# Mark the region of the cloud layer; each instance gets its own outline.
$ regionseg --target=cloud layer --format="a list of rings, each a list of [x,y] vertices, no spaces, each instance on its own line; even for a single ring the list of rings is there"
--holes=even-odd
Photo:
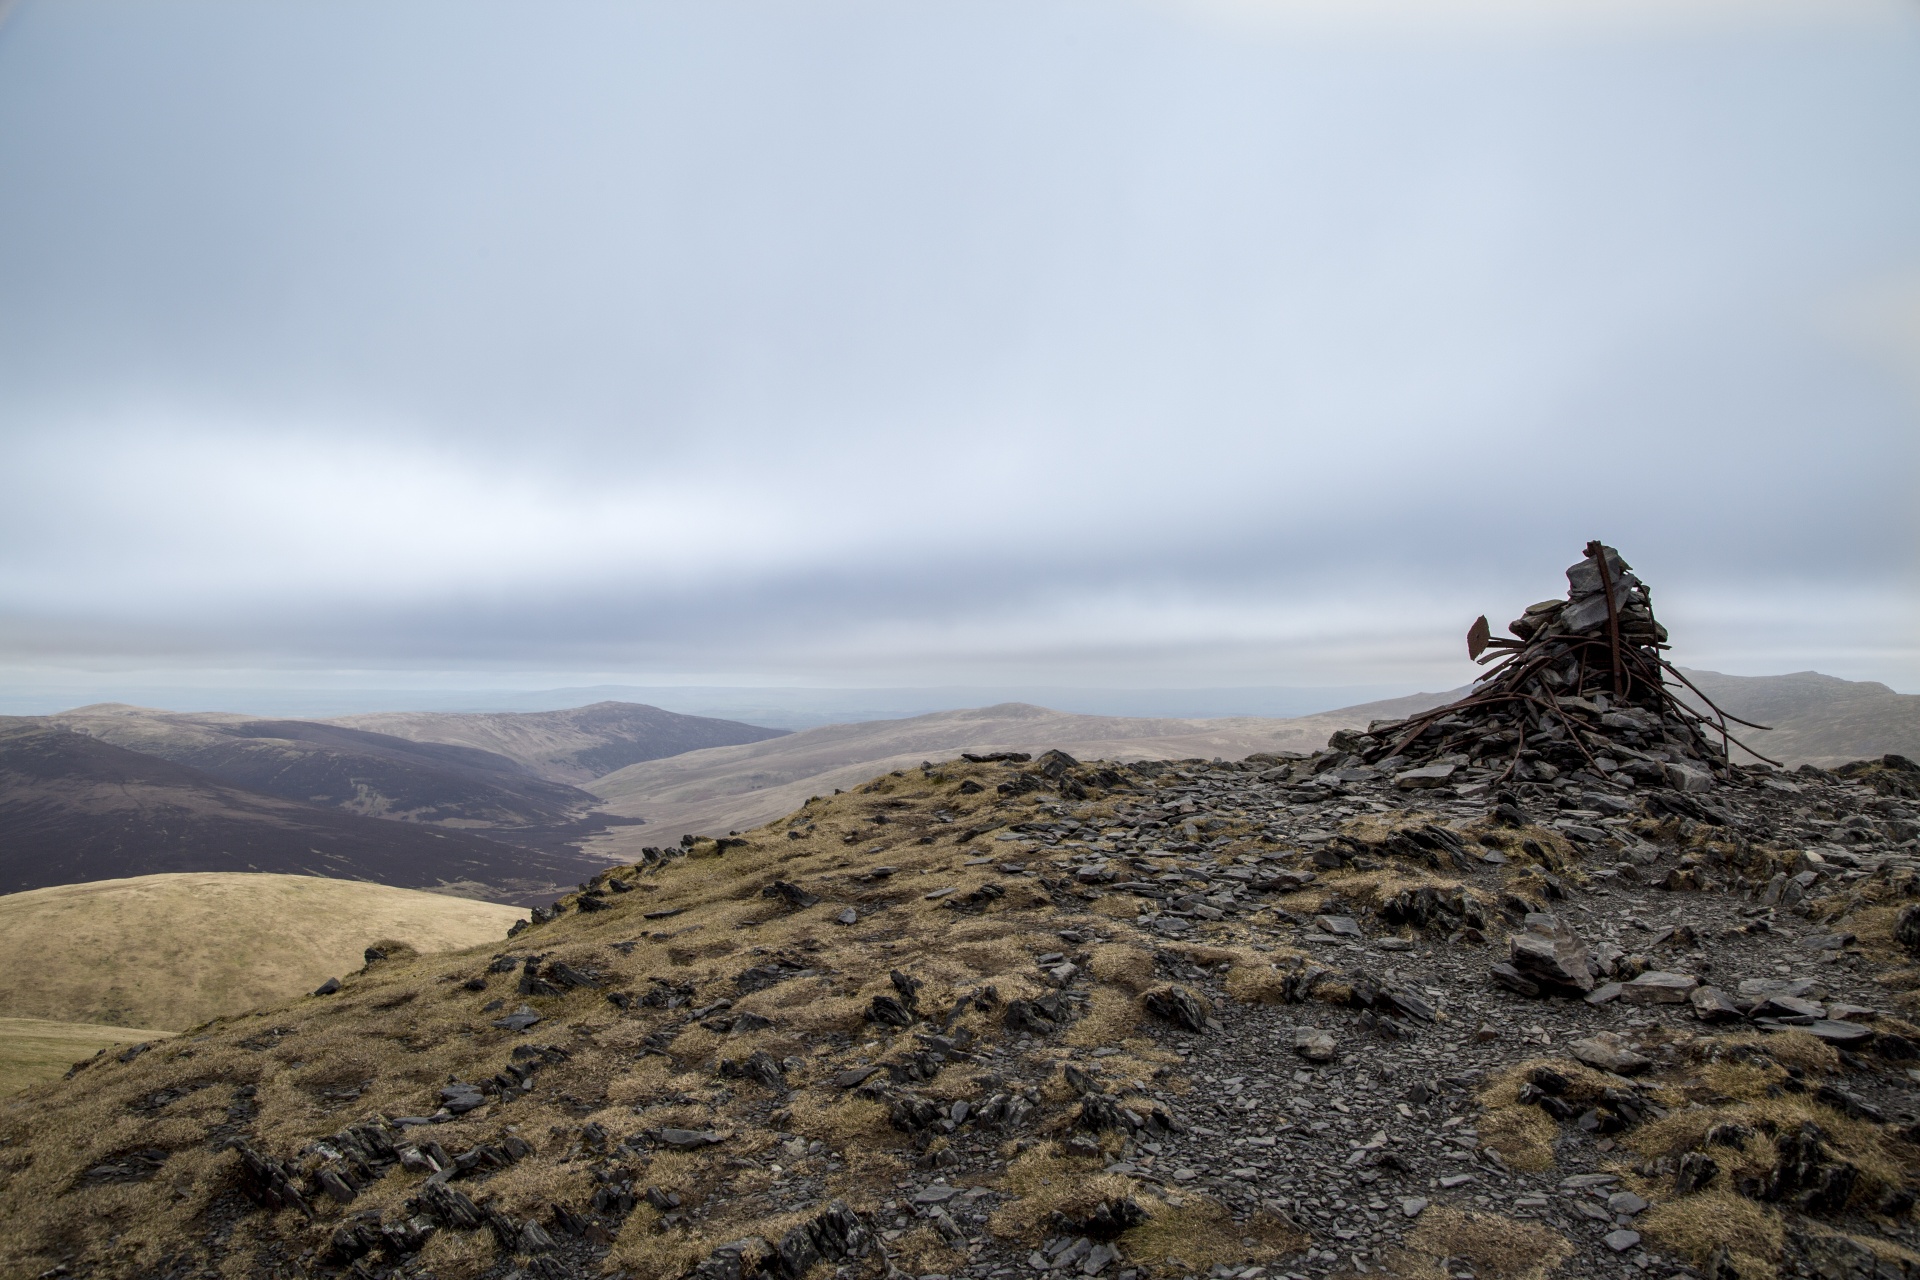
[[[1467,4],[1458,24],[1324,23],[1325,6],[1012,4],[404,5],[25,4],[0,33],[0,671],[17,685],[109,670],[470,670],[725,683],[1458,684],[1464,623],[1560,591],[1559,570],[1595,535],[1627,551],[1694,664],[1757,672],[1809,666],[1918,687],[1916,386],[1901,379],[1903,299],[1920,264],[1920,18],[1881,6],[1778,6],[1753,19],[1702,3],[1684,20],[1542,30],[1527,5]]]

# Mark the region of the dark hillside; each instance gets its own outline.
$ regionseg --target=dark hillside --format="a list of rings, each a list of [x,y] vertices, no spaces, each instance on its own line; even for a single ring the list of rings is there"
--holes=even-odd
[[[0,892],[164,872],[205,871],[266,871],[365,880],[404,887],[466,886],[478,895],[508,900],[540,888],[575,881],[594,865],[571,855],[519,849],[473,833],[377,819],[289,800],[228,783],[195,768],[127,749],[30,718],[0,718]]]

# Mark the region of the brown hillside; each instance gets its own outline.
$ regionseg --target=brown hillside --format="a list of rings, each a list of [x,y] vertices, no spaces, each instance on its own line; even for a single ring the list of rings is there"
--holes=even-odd
[[[425,954],[454,950],[500,939],[528,913],[521,908],[381,885],[308,876],[238,873],[189,873],[97,881],[0,896],[0,968],[12,976],[0,990],[0,1015],[178,1030],[302,994],[325,980],[361,968],[366,947],[394,940]]]
[[[1447,701],[1453,694],[1419,695],[1293,719],[1239,718],[1179,719],[1085,715],[1016,703],[891,720],[824,726],[766,742],[707,750],[631,766],[587,785],[615,812],[645,819],[645,829],[614,829],[595,839],[588,848],[610,860],[631,859],[639,847],[677,838],[683,832],[714,835],[754,826],[795,809],[811,796],[853,786],[881,773],[967,752],[1020,751],[1036,753],[1055,747],[1079,758],[1126,761],[1218,758],[1239,759],[1256,752],[1315,751],[1338,729],[1364,727],[1371,719],[1403,716]]]
[[[563,711],[518,713],[452,713],[406,712],[364,714],[336,719],[333,724],[426,743],[448,744],[488,752],[514,761],[545,779],[577,786],[632,764],[702,749],[781,738],[787,731],[716,718],[685,715],[643,704],[605,701]]]

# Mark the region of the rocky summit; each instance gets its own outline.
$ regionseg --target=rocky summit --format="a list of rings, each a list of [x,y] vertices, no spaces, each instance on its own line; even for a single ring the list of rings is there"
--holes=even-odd
[[[1674,695],[1646,590],[1614,551],[1594,544],[1562,601],[1530,609],[1499,645],[1478,624],[1470,643],[1502,665],[1460,703],[1295,756],[1119,765],[993,752],[891,773],[735,838],[685,840],[598,875],[500,945],[454,956],[375,955],[355,974],[316,975],[313,996],[78,1064],[65,1080],[0,1103],[0,1262],[6,1277],[866,1278],[1445,1277],[1920,1278],[1912,1213],[1919,1184],[1920,768],[1896,755],[1828,771],[1735,764],[1710,706]]]

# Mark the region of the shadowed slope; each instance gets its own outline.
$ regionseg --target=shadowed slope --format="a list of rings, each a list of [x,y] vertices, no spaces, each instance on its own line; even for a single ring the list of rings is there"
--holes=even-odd
[[[512,831],[520,841],[551,833],[577,834],[578,825],[596,805],[594,796],[538,776],[516,761],[473,747],[414,741],[350,727],[303,720],[265,720],[225,714],[177,713],[107,703],[46,718],[52,723],[119,746],[196,768],[221,780],[291,800],[333,807],[368,816],[459,827]]]
[[[514,848],[472,833],[376,819],[296,802],[227,784],[198,770],[58,728],[37,719],[0,719],[0,892],[159,872],[210,871],[269,871],[362,880],[419,888],[454,887],[482,896],[529,896],[576,879],[593,864],[572,855]]]

